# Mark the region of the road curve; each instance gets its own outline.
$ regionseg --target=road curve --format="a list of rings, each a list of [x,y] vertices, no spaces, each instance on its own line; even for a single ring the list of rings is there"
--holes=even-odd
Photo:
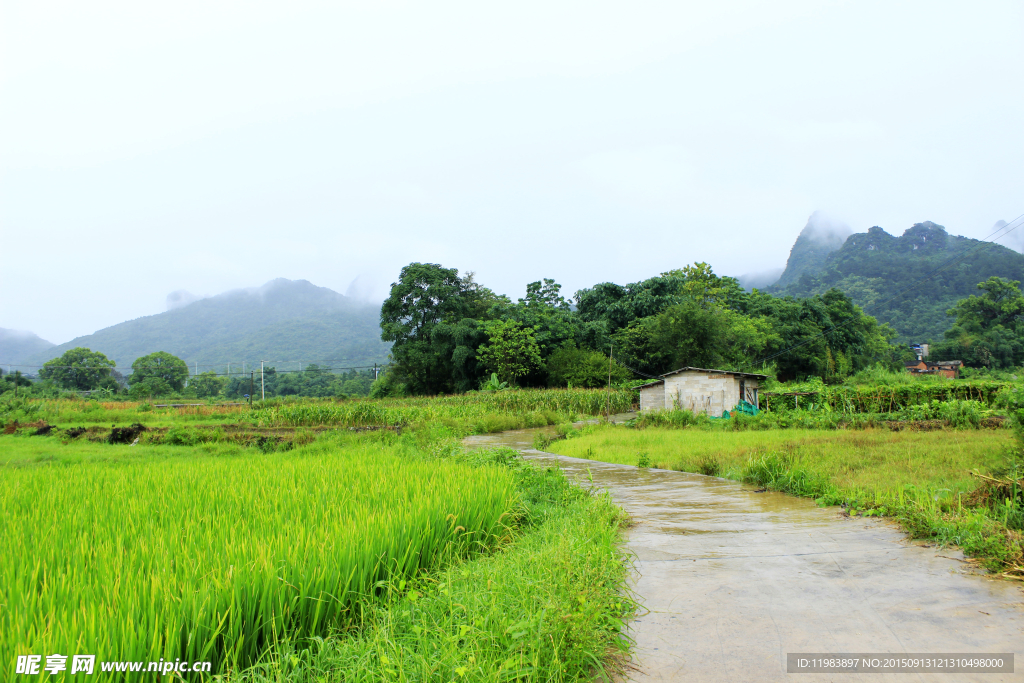
[[[467,438],[467,446],[506,445],[519,449],[526,458],[557,465],[585,485],[607,490],[636,522],[626,535],[627,550],[635,556],[634,588],[645,609],[628,627],[637,647],[627,675],[631,681],[784,681],[900,681],[1024,681],[1024,594],[1021,584],[972,574],[959,552],[911,543],[893,524],[880,520],[842,517],[833,509],[820,509],[811,501],[777,493],[757,493],[752,487],[714,477],[588,461],[540,452],[532,449],[533,429]],[[787,653],[1015,653],[1015,673],[787,673]]]

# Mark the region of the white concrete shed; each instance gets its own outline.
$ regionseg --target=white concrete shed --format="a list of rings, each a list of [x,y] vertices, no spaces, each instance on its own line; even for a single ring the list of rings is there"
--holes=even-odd
[[[640,411],[659,409],[681,409],[716,417],[734,409],[741,399],[759,408],[759,387],[768,377],[764,375],[734,371],[686,367],[664,374],[661,378],[640,387]]]

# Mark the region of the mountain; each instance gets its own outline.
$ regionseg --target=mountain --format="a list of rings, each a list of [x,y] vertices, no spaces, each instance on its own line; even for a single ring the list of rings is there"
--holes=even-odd
[[[30,332],[0,328],[0,363],[17,365],[38,354],[43,353],[55,345]]]
[[[832,221],[818,211],[811,215],[792,248],[785,268],[775,285],[783,288],[795,282],[805,273],[817,273],[824,267],[829,254],[841,248],[852,232],[850,228],[844,224]]]
[[[279,361],[315,362],[334,367],[371,364],[386,360],[390,346],[380,340],[379,307],[361,304],[330,289],[316,286],[304,280],[276,279],[258,288],[232,291],[188,303],[159,314],[124,322],[51,348],[32,357],[37,363],[56,357],[71,348],[82,346],[102,352],[114,360],[123,372],[138,357],[157,351],[166,351],[183,359],[192,367],[222,370],[229,361],[233,370],[245,361],[250,367],[262,360],[276,361],[278,369],[291,369],[293,364]]]
[[[822,293],[833,287],[840,289],[881,322],[889,323],[899,334],[899,341],[912,342],[938,341],[953,322],[945,313],[960,299],[979,292],[976,285],[993,275],[1024,282],[1024,255],[998,244],[948,234],[944,227],[931,222],[917,223],[897,238],[876,225],[867,232],[850,235],[839,248],[827,253],[820,266],[814,267],[815,254],[807,249],[803,263],[808,264],[794,280],[784,277],[767,291],[777,295],[809,296]],[[792,253],[798,253],[799,237]]]

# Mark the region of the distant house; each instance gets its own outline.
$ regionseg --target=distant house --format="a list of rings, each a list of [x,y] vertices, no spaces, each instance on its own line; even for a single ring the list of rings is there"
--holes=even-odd
[[[741,398],[758,408],[758,393],[760,384],[768,378],[764,375],[722,370],[687,367],[664,374],[661,378],[640,387],[640,411],[677,408],[716,417],[734,409]]]
[[[963,364],[961,360],[941,361],[926,361],[922,359],[910,364],[906,364],[907,371],[916,374],[936,374],[955,379],[958,378],[959,371]]]

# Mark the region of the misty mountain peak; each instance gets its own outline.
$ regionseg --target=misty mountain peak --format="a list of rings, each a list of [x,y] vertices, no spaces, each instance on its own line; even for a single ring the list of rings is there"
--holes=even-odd
[[[828,255],[841,247],[852,233],[852,229],[847,224],[829,217],[822,212],[816,210],[809,218],[807,223],[799,235],[791,250],[786,267],[778,281],[776,286],[784,287],[797,280],[806,272],[816,272],[822,268]]]

